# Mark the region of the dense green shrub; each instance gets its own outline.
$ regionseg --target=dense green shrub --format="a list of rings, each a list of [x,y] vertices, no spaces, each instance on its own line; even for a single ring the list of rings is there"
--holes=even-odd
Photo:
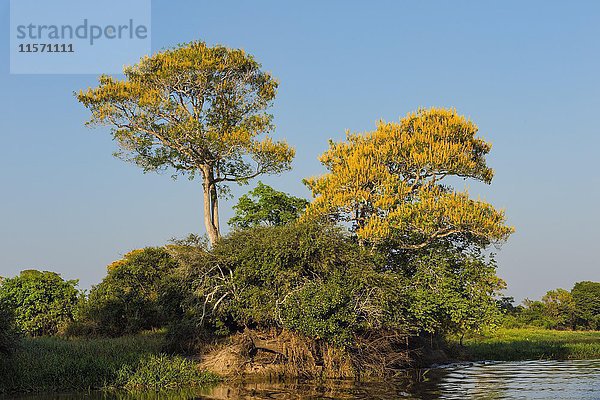
[[[317,339],[325,339],[340,345],[348,345],[351,341],[353,332],[361,328],[360,316],[354,308],[355,287],[349,282],[341,279],[338,281],[334,280],[323,282],[308,283],[297,291],[291,293],[282,306],[281,314],[283,325],[291,329]]]
[[[501,315],[494,297],[506,284],[496,276],[496,265],[493,257],[482,255],[478,249],[460,250],[452,246],[438,245],[412,254],[400,268],[413,288],[407,291],[410,317],[414,326],[431,333],[444,332],[463,333],[469,331],[478,331],[486,327],[494,327],[499,321]]]
[[[0,357],[8,356],[12,354],[17,347],[19,338],[18,330],[15,324],[14,316],[11,310],[1,304],[0,305]]]
[[[127,253],[124,258],[109,265],[107,275],[100,284],[92,288],[87,299],[79,306],[77,322],[68,330],[74,334],[81,333],[114,336],[134,333],[144,330],[163,326],[168,319],[160,305],[161,295],[171,273],[176,267],[176,263],[164,248],[157,248],[149,247]]]
[[[79,292],[76,287],[78,281],[74,280],[65,281],[57,274],[53,272],[32,270],[25,270],[17,277],[4,279],[0,285],[0,304],[14,312],[16,324],[23,332],[32,336],[51,335],[56,334],[72,321],[75,307],[78,301]]]
[[[258,227],[235,231],[222,239],[210,250],[201,247],[181,246],[175,250],[174,256],[185,271],[183,281],[191,282],[185,314],[196,322],[189,325],[225,334],[245,329],[285,328],[340,345],[350,344],[354,336],[380,329],[400,331],[410,333],[476,330],[495,321],[499,313],[492,296],[504,283],[496,277],[494,260],[484,257],[475,250],[465,251],[438,246],[426,251],[412,252],[411,256],[393,260],[371,248],[362,247],[341,228],[326,224],[304,223],[291,223],[283,226]]]
[[[337,228],[325,225],[303,224],[289,224],[284,226],[260,227],[235,232],[218,242],[212,251],[203,255],[204,264],[200,266],[197,293],[202,301],[204,315],[210,310],[213,326],[229,329],[283,327],[298,330],[316,338],[325,338],[335,341],[344,341],[354,332],[367,325],[380,324],[381,313],[369,314],[367,308],[379,298],[375,293],[379,288],[373,287],[370,297],[364,289],[376,272],[376,267],[371,258]],[[306,316],[306,311],[316,304],[304,302],[317,293],[323,303]],[[340,289],[343,282],[343,295]]]

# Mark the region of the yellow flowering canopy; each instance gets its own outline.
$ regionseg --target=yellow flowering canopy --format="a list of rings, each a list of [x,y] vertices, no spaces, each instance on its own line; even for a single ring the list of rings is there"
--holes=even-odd
[[[106,125],[112,128],[112,134],[121,148],[118,155],[141,166],[146,171],[169,168],[183,174],[203,173],[216,182],[243,182],[261,173],[276,173],[289,169],[295,151],[284,142],[274,141],[267,133],[273,129],[272,116],[265,111],[272,104],[278,84],[270,74],[261,70],[261,65],[242,49],[231,49],[221,46],[209,46],[198,40],[142,58],[138,64],[124,68],[125,79],[121,80],[105,75],[100,76],[98,86],[79,91],[76,98],[93,113],[88,124]]]
[[[337,143],[330,140],[330,147],[319,159],[329,171],[326,175],[305,180],[315,199],[308,209],[306,217],[327,216],[339,222],[351,223],[360,240],[372,243],[392,241],[402,249],[421,248],[438,239],[469,239],[487,244],[506,240],[514,228],[505,226],[505,214],[484,201],[471,199],[466,191],[456,191],[446,182],[448,177],[472,178],[490,184],[494,171],[486,165],[485,156],[492,146],[477,136],[478,127],[453,109],[430,108],[411,113],[396,123],[378,122],[376,130],[362,134],[347,133],[347,141]]]

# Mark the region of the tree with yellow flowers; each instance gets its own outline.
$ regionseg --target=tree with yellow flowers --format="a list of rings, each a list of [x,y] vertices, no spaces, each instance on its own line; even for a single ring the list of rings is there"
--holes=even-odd
[[[202,176],[205,226],[210,240],[213,244],[220,235],[218,198],[227,188],[227,183],[235,182],[241,184],[261,174],[277,173],[289,169],[295,151],[284,142],[277,142],[267,135],[273,129],[272,116],[265,110],[272,104],[278,84],[270,74],[261,70],[261,65],[242,50],[217,46],[211,47],[202,42],[193,42],[140,59],[139,63],[124,69],[125,78],[121,80],[105,75],[99,77],[99,86],[78,92],[77,99],[93,113],[88,124],[108,125],[121,150],[117,155],[142,167],[145,172],[172,168],[175,175]]]
[[[494,173],[486,164],[485,158],[492,146],[477,136],[478,127],[453,109],[430,108],[411,113],[396,123],[379,122],[375,130],[364,134],[348,133],[346,141],[338,143],[331,141],[330,147],[319,159],[329,172],[322,176],[305,180],[315,199],[308,209],[307,216],[326,216],[339,222],[350,223],[361,242],[370,244],[391,243],[399,249],[419,249],[440,240],[477,242],[484,245],[505,240],[514,229],[505,225],[505,214],[484,201],[471,199],[467,192],[454,189],[448,182],[450,177],[469,178],[490,184]]]

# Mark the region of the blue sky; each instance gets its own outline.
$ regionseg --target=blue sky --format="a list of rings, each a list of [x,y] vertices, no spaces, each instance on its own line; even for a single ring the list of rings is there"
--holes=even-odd
[[[277,128],[275,137],[287,139],[298,151],[292,172],[262,180],[292,194],[309,197],[301,178],[324,172],[316,158],[326,149],[328,138],[341,139],[346,129],[361,131],[373,128],[377,119],[394,120],[421,106],[453,107],[479,124],[481,135],[494,144],[489,163],[497,173],[491,186],[468,183],[470,192],[506,210],[509,222],[517,231],[499,252],[499,275],[508,282],[508,295],[535,298],[555,287],[571,288],[577,280],[600,280],[600,264],[595,250],[600,238],[600,194],[597,151],[600,146],[600,128],[596,117],[600,108],[600,2],[505,1],[501,2],[450,1],[296,1],[213,2],[156,0],[152,2],[152,51],[197,39],[246,49],[282,82],[273,111]],[[101,281],[107,264],[133,248],[159,244],[191,232],[203,232],[200,181],[171,180],[168,175],[143,174],[138,168],[111,157],[115,147],[106,128],[84,128],[87,112],[75,99],[72,92],[95,84],[95,75],[9,75],[9,35],[6,28],[0,40],[0,128],[2,156],[0,160],[0,275],[10,276],[25,268],[53,269],[67,278],[79,278],[82,288]],[[9,26],[8,0],[0,0],[1,26]],[[222,224],[231,216],[232,201],[223,202]],[[235,189],[236,196],[251,188]]]

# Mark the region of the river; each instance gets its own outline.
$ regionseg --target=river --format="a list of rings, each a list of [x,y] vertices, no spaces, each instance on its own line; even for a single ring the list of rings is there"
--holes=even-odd
[[[326,381],[320,384],[308,383],[266,383],[226,384],[193,393],[189,392],[133,395],[123,394],[94,393],[73,395],[31,395],[15,397],[21,400],[68,400],[91,399],[147,400],[154,399],[251,399],[255,400],[292,399],[300,400],[333,399],[381,400],[402,399],[479,399],[484,400],[549,399],[600,400],[600,360],[572,360],[565,361],[482,362],[465,364],[457,364],[431,369],[414,375],[419,377],[395,379],[376,383],[359,383],[347,381]]]

